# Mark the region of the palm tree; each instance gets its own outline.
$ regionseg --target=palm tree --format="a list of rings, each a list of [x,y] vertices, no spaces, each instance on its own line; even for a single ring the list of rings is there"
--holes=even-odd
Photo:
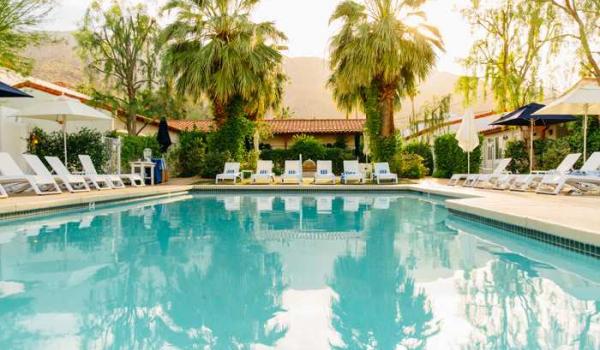
[[[234,102],[242,103],[245,111],[250,116],[259,117],[269,109],[277,106],[281,100],[282,83],[286,80],[281,68],[282,58],[281,51],[285,48],[279,44],[287,39],[285,35],[276,29],[273,22],[251,22],[250,13],[259,0],[170,0],[162,10],[167,12],[176,11],[176,20],[165,29],[164,36],[168,43],[166,61],[176,80],[176,86],[180,94],[189,94],[194,97],[207,96],[212,103],[213,112],[217,125],[223,125],[228,115],[228,110]]]
[[[437,58],[435,47],[443,50],[443,44],[439,32],[435,27],[425,24],[413,26],[407,24],[406,19],[415,16],[425,19],[424,12],[410,12],[422,4],[426,0],[365,0],[361,3],[351,0],[347,0],[338,5],[330,20],[332,22],[340,20],[342,25],[338,33],[333,37],[331,45],[331,61],[332,75],[329,83],[339,106],[349,111],[359,106],[365,110],[368,119],[377,118],[369,126],[370,135],[394,136],[394,112],[399,106],[400,98],[415,90],[416,81],[425,78],[434,66]]]

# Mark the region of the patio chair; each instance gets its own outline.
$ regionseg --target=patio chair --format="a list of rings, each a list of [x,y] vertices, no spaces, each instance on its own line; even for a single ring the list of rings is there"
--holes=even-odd
[[[341,176],[341,180],[345,185],[349,181],[357,181],[360,183],[365,183],[365,177],[364,173],[360,170],[360,166],[359,161],[355,160],[350,160],[348,161],[344,161],[343,164],[344,170]]]
[[[512,191],[527,191],[538,184],[544,177],[546,175],[552,174],[553,175],[565,175],[570,172],[577,161],[581,157],[581,153],[574,153],[566,156],[560,164],[555,170],[545,171],[535,171],[530,174],[524,175],[517,175],[512,182],[510,189]]]
[[[389,166],[390,165],[387,162],[383,163],[375,163],[374,168],[373,178],[379,185],[382,180],[390,180],[394,181],[397,185],[398,181],[398,177],[397,174],[391,173]]]
[[[119,175],[109,174],[98,174],[92,161],[91,157],[87,155],[79,155],[79,159],[81,163],[83,170],[84,174],[83,176],[95,186],[98,190],[105,189],[105,185],[107,184],[113,189],[121,189],[126,187]],[[101,189],[101,184],[104,184]]]
[[[578,170],[568,174],[554,173],[549,173],[545,175],[540,182],[536,190],[536,193],[558,195],[566,184],[575,188],[576,191],[583,192],[587,192],[596,189],[600,175],[600,152],[595,152],[590,156],[582,167]]]
[[[284,172],[281,178],[282,183],[286,183],[289,180],[291,180],[298,183],[298,184],[302,184],[303,179],[302,172],[302,165],[300,160],[286,160],[285,163],[285,167]]]
[[[4,186],[0,185],[0,199],[5,198],[9,197],[8,196],[8,195],[6,191],[3,187]]]
[[[237,179],[241,180],[240,163],[236,162],[228,162],[224,164],[224,169],[223,173],[217,175],[215,180],[215,184],[218,184],[219,181],[232,180],[235,185]]]
[[[484,188],[490,185],[494,185],[498,180],[501,176],[508,174],[506,169],[512,160],[512,158],[506,158],[500,160],[498,164],[491,174],[480,174],[473,182],[472,186],[479,188]]]
[[[59,180],[62,185],[71,193],[80,192],[89,192],[90,190],[85,179],[81,176],[67,175],[61,175],[57,173],[57,175],[52,175],[50,171],[46,167],[39,158],[37,155],[26,154],[22,156],[26,162],[33,172],[39,176],[52,177],[56,180]]]
[[[141,175],[137,174],[105,174],[101,176],[103,176],[111,181],[111,186],[116,189],[125,188],[125,181],[130,185],[134,187],[144,187],[145,183],[144,179]],[[79,158],[82,165],[85,173],[96,174],[96,170],[90,156],[86,155],[79,155]]]
[[[450,186],[454,186],[458,185],[460,181],[464,180],[468,180],[467,179],[469,175],[467,174],[453,174],[449,181],[447,185]]]
[[[26,175],[8,153],[2,152],[0,154],[0,187],[2,184],[15,185],[25,185],[29,187],[38,195],[58,194],[62,192],[52,176],[36,175]],[[2,196],[8,196],[7,191],[3,188],[1,192]]]
[[[261,182],[259,181],[270,183],[275,181],[275,176],[273,172],[273,162],[271,161],[259,160],[257,163],[257,168],[256,173],[252,175],[251,179],[253,183]]]
[[[317,163],[317,167],[316,171],[314,175],[314,181],[315,185],[318,181],[323,181],[327,182],[331,181],[334,185],[336,182],[336,177],[332,170],[332,161],[328,161],[319,160]]]

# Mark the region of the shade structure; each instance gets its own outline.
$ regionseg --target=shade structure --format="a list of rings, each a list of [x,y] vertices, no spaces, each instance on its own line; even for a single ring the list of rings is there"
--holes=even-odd
[[[546,106],[544,105],[535,103],[531,103],[505,115],[490,125],[519,126],[529,126],[530,130],[529,154],[530,172],[533,171],[533,156],[534,152],[533,147],[533,138],[534,126],[545,126],[567,122],[573,121],[577,119],[574,115],[549,114],[535,115],[533,114]]]
[[[474,150],[479,146],[479,135],[476,124],[474,119],[474,115],[472,111],[469,111],[463,116],[461,124],[457,132],[456,137],[459,146],[463,151],[467,152],[468,158],[468,172],[470,175],[470,153]]]
[[[77,100],[62,96],[57,98],[49,100],[43,100],[33,101],[26,107],[19,111],[18,117],[30,119],[45,120],[55,121],[62,124],[64,143],[64,161],[66,165],[68,161],[68,156],[66,130],[67,122],[70,121],[100,121],[98,120],[112,121],[111,117],[106,115],[95,109],[84,104]]]
[[[7,98],[26,97],[31,98],[32,96],[22,91],[12,87],[4,83],[0,82],[0,98]]]
[[[573,87],[565,94],[547,106],[534,113],[534,115],[553,114],[584,115],[583,130],[584,139],[583,144],[583,151],[584,161],[587,160],[587,123],[589,115],[600,115],[600,87],[597,83],[590,80],[583,80]]]
[[[172,143],[168,129],[168,124],[166,119],[162,118],[159,124],[159,126],[157,136],[157,140],[160,145],[161,151],[163,153],[165,153],[172,144]]]

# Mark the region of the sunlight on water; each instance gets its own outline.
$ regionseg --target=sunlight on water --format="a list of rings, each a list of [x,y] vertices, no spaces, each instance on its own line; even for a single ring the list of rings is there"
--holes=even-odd
[[[600,349],[600,262],[502,231],[460,219],[448,213],[441,198],[414,194],[284,194],[275,198],[264,192],[218,196],[198,195],[160,201],[99,208],[94,211],[74,211],[61,215],[10,222],[0,225],[0,349],[174,349]]]

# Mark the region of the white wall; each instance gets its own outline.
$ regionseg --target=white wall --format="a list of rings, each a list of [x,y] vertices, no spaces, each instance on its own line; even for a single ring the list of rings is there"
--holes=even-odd
[[[27,148],[27,140],[28,134],[27,129],[27,125],[16,120],[15,115],[18,110],[0,106],[0,152],[7,152],[18,162],[20,166],[25,166],[24,162],[20,156]]]

